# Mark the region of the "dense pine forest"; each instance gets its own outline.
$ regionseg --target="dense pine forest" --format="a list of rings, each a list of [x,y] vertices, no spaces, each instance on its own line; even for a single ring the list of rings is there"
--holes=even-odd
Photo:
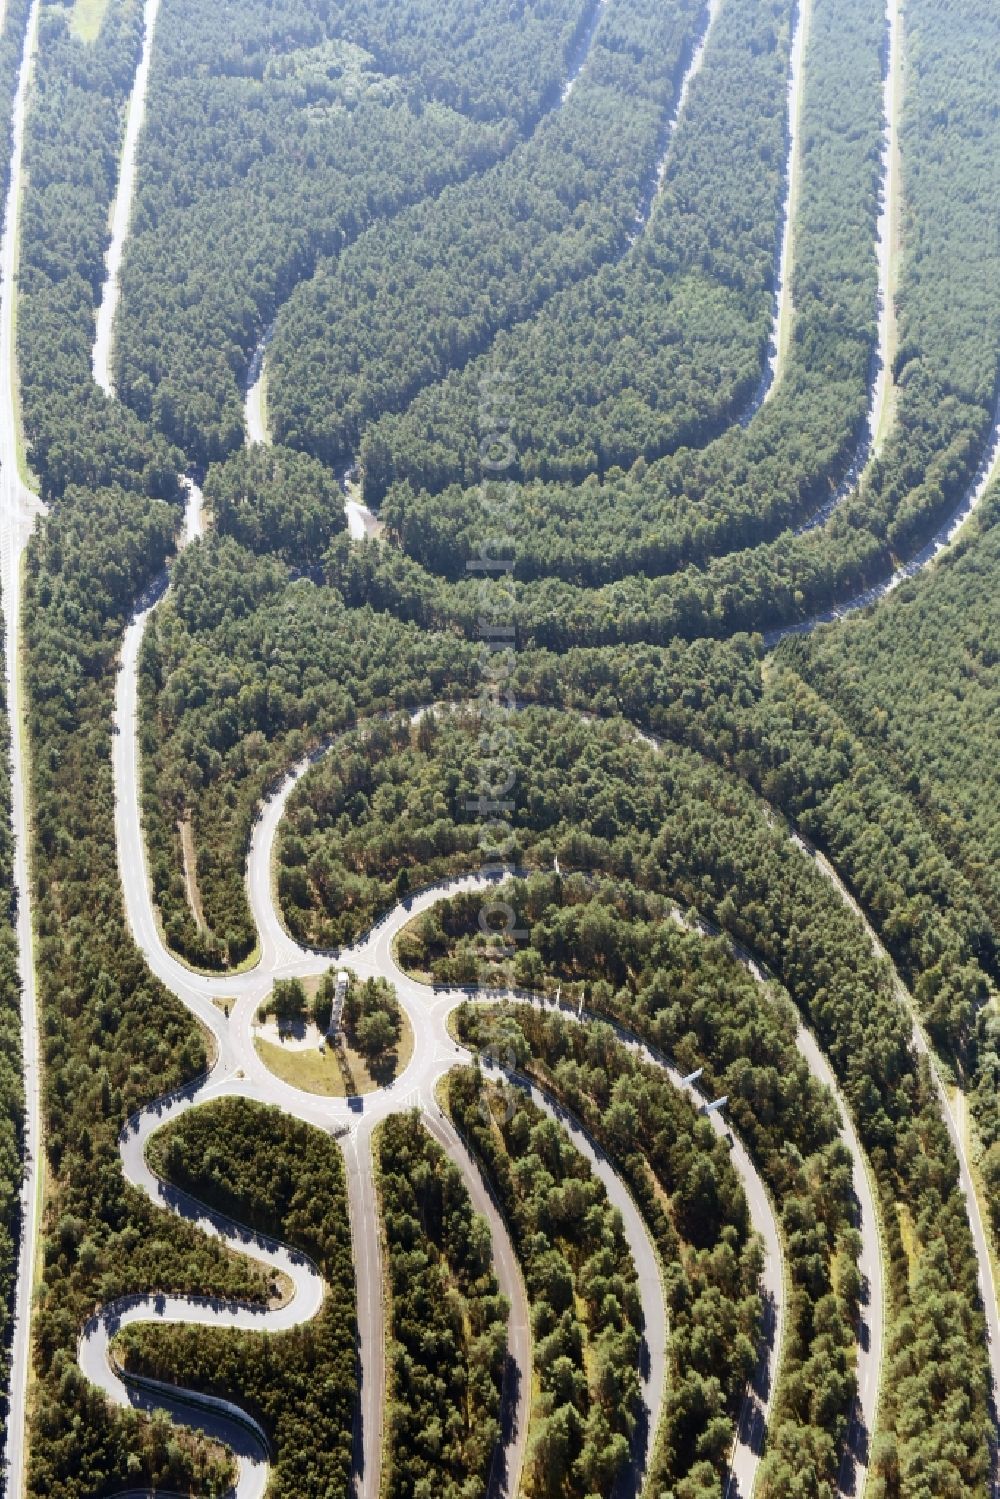
[[[8,644],[0,739],[0,1417],[27,1456],[17,1499],[103,1499],[140,1492],[281,1499],[492,1499],[504,1481],[512,1499],[712,1499],[747,1480],[762,1499],[966,1499],[990,1493],[998,1457],[995,1257],[1000,1253],[1000,823],[998,817],[1000,242],[996,230],[1000,17],[981,0],[293,0],[9,1],[0,20],[0,187],[18,231],[0,288],[11,344],[0,389],[0,531]],[[253,1038],[278,1005],[287,1055],[414,1044],[365,1098],[322,1098],[266,1071]],[[582,1130],[634,1205],[656,1264],[646,1269],[572,1132]],[[41,1206],[29,1326],[15,1316],[23,1179]],[[140,1409],[151,1379],[184,1400],[223,1400],[213,1432]],[[95,377],[95,328],[115,254],[122,256],[107,395]],[[667,1313],[659,1422],[647,1432],[648,1317],[652,1297]],[[21,979],[28,963],[37,977],[38,1105]],[[252,1256],[253,1233],[286,1245],[287,1277]],[[232,1434],[247,1417],[264,1445],[255,1472]],[[93,1328],[107,1332],[107,1369],[86,1362]],[[323,1281],[310,1315],[295,1310],[309,1276]],[[211,1311],[239,1306],[257,1325],[225,1326]],[[252,441],[250,385],[259,389],[264,440]],[[26,877],[14,861],[21,801]],[[26,1345],[30,1386],[9,1375]],[[17,934],[27,893],[34,941]],[[30,1108],[41,1148],[23,1148]]]

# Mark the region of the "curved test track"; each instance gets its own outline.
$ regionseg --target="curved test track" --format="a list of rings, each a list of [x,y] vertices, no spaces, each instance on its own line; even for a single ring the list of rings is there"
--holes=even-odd
[[[277,977],[325,972],[330,958],[298,948],[282,928],[271,898],[272,846],[291,791],[313,761],[306,761],[288,776],[265,807],[254,832],[247,875],[248,894],[260,935],[261,960],[253,972],[229,977],[192,974],[166,950],[159,933],[144,861],[138,799],[136,719],[136,669],[142,633],[151,606],[147,604],[130,626],[123,651],[117,698],[114,755],[117,839],[130,927],[150,966],[214,1034],[219,1057],[209,1079],[184,1099],[184,1108],[212,1097],[238,1094],[274,1104],[321,1127],[350,1131],[346,1146],[358,1280],[360,1342],[363,1372],[361,1494],[377,1496],[384,1378],[381,1271],[370,1155],[370,1132],[379,1119],[401,1108],[417,1105],[468,1179],[475,1206],[490,1222],[498,1280],[512,1304],[506,1450],[492,1493],[515,1495],[523,1461],[531,1383],[530,1326],[523,1286],[504,1226],[435,1101],[435,1085],[451,1067],[471,1059],[448,1035],[447,1016],[465,997],[461,990],[434,996],[399,971],[392,956],[392,939],[414,914],[451,892],[483,886],[486,882],[474,876],[411,899],[339,960],[363,976],[382,975],[395,982],[415,1035],[415,1054],[393,1086],[365,1100],[360,1121],[349,1102],[304,1095],[267,1072],[256,1053],[252,1031],[256,1010]],[[650,1425],[662,1402],[662,1371],[655,1297],[659,1297],[662,1321],[662,1289],[657,1271],[654,1287],[644,1280],[644,1299],[650,1331],[651,1383],[647,1391]],[[121,1394],[113,1367],[98,1360],[87,1371],[113,1399]],[[183,1304],[171,1304],[173,1319],[213,1323],[213,1307],[200,1303],[196,1317],[185,1318]],[[159,1105],[140,1116],[146,1133],[163,1121]],[[136,1316],[160,1319],[155,1299],[146,1301]],[[212,998],[232,1000],[232,1018],[226,1022]],[[242,1473],[239,1495],[251,1495],[252,1474]],[[138,1170],[130,1135],[122,1145],[133,1154],[130,1171]],[[266,1313],[251,1325],[271,1327]],[[153,1195],[149,1179],[137,1182]]]
[[[126,637],[119,680],[114,758],[117,836],[130,927],[153,970],[214,1033],[220,1054],[211,1081],[212,1094],[235,1092],[273,1103],[316,1123],[350,1125],[356,1117],[345,1101],[308,1099],[267,1072],[254,1050],[251,1028],[256,1008],[277,977],[325,972],[329,958],[299,949],[284,930],[273,904],[271,873],[274,841],[291,792],[317,757],[304,761],[290,773],[264,808],[254,831],[247,874],[248,897],[260,936],[261,961],[251,973],[222,977],[192,973],[167,951],[160,935],[145,867],[139,805],[136,724],[136,666],[146,613],[137,615]],[[362,1120],[355,1125],[348,1149],[359,1285],[359,1314],[363,1365],[373,1373],[364,1382],[365,1473],[377,1466],[376,1424],[381,1417],[381,1308],[378,1300],[377,1237],[370,1183],[369,1136],[376,1121],[398,1108],[417,1103],[433,1121],[439,1116],[434,1099],[435,1084],[446,1071],[470,1057],[452,1041],[447,1024],[451,1011],[467,997],[462,991],[430,991],[400,971],[392,952],[393,939],[408,921],[450,893],[486,886],[482,877],[472,876],[415,896],[394,911],[358,944],[341,954],[339,961],[364,976],[381,975],[395,983],[415,1034],[413,1061],[392,1087],[365,1100]],[[732,1157],[747,1192],[753,1223],[763,1239],[766,1257],[764,1296],[770,1311],[770,1327],[753,1392],[749,1396],[734,1457],[732,1496],[750,1494],[759,1461],[761,1438],[775,1382],[781,1335],[783,1284],[780,1236],[770,1201],[750,1158],[738,1140]],[[216,997],[234,1001],[232,1019],[227,1023],[211,1000]],[[525,1350],[521,1388],[530,1389],[530,1358]],[[522,1457],[527,1415],[520,1414],[518,1460]],[[644,1301],[663,1292],[645,1283]],[[680,1076],[668,1068],[670,1080],[680,1087]],[[712,1115],[714,1127],[724,1132],[724,1122]]]

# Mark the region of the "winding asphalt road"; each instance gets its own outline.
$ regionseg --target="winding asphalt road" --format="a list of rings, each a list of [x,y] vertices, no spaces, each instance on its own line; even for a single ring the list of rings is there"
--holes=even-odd
[[[141,940],[153,967],[174,989],[187,988],[186,1001],[218,1024],[219,1011],[210,1003],[212,994],[232,996],[245,1023],[227,1038],[236,1055],[232,1068],[239,1078],[257,1077],[252,1093],[299,1112],[293,1093],[261,1070],[248,1035],[257,998],[269,988],[273,973],[322,971],[329,959],[300,950],[284,930],[273,905],[271,875],[274,840],[290,794],[313,760],[298,765],[267,804],[254,831],[247,875],[248,895],[261,937],[261,971],[221,979],[189,973],[161,944],[141,857],[141,830],[137,842],[140,862],[125,883],[134,931],[147,934]],[[381,974],[395,982],[419,1040],[413,1061],[391,1090],[365,1102],[367,1128],[389,1109],[420,1101],[433,1114],[433,1087],[439,1076],[462,1058],[448,1034],[447,1015],[466,996],[453,992],[435,993],[428,1011],[428,992],[400,972],[391,953],[394,936],[412,917],[458,889],[483,888],[484,880],[474,876],[416,895],[393,912],[340,960],[363,974]],[[859,1401],[839,1486],[843,1495],[861,1493],[866,1475],[869,1438],[875,1427],[884,1334],[882,1269],[877,1215],[863,1154],[847,1112],[841,1103],[844,1137],[852,1156],[862,1238],[861,1271],[867,1291],[859,1349]],[[777,1359],[747,1413],[729,1494],[751,1492]],[[774,1283],[774,1305],[781,1308],[781,1245],[770,1205],[750,1161],[740,1162],[738,1145],[734,1158],[749,1195],[754,1224],[763,1234],[772,1266],[778,1267]],[[120,716],[115,755],[118,790],[131,785],[131,809],[120,794],[119,822],[123,830],[139,828],[136,776],[125,750],[134,736]],[[836,1091],[834,1078],[811,1038],[803,1031],[798,1042],[814,1076]],[[121,689],[134,674],[124,657],[119,696],[119,715],[129,698]],[[995,1299],[984,1289],[984,1303],[993,1309],[991,1321],[993,1356],[1000,1343],[995,1331]],[[967,1182],[968,1169],[953,1118],[946,1115]],[[967,1198],[971,1220],[979,1209],[974,1194]],[[345,1105],[330,1103],[326,1108],[343,1119]],[[985,1239],[980,1222],[976,1248],[985,1255]]]
[[[225,977],[194,974],[169,953],[161,938],[145,864],[139,804],[136,721],[137,661],[148,604],[132,623],[126,635],[118,687],[113,755],[117,795],[116,828],[130,926],[153,971],[212,1029],[227,1055],[227,1077],[239,1080],[238,1089],[299,1113],[301,1097],[264,1070],[253,1046],[250,1027],[258,1002],[269,990],[274,976],[323,972],[330,958],[301,950],[285,930],[273,902],[272,876],[274,843],[291,793],[319,756],[310,756],[289,773],[266,803],[253,830],[247,873],[247,894],[259,934],[260,960],[253,972]],[[364,1103],[366,1118],[353,1149],[358,1152],[352,1176],[357,1194],[363,1194],[360,1139],[386,1111],[418,1101],[434,1115],[434,1083],[460,1057],[447,1030],[447,1015],[466,995],[454,991],[435,994],[429,1016],[428,991],[400,972],[393,956],[393,939],[404,924],[451,892],[485,886],[482,877],[472,876],[413,896],[339,959],[360,973],[386,976],[396,985],[418,1040],[412,1063],[392,1088]],[[853,1162],[862,1244],[859,1268],[867,1290],[858,1354],[859,1401],[841,1477],[841,1493],[861,1493],[877,1408],[883,1339],[883,1286],[878,1221],[863,1153],[829,1068],[804,1031],[798,1041],[815,1077],[836,1093]],[[780,1234],[768,1196],[748,1155],[737,1140],[732,1153],[767,1253],[763,1294],[770,1311],[768,1335],[754,1389],[749,1393],[733,1463],[730,1499],[751,1494],[779,1361],[784,1288]],[[370,1290],[358,1294],[368,1313],[362,1317],[362,1350],[370,1349],[371,1376],[365,1390],[375,1403],[381,1331]],[[358,1243],[366,1243],[375,1223],[371,1207],[354,1211]],[[212,997],[232,999],[235,1015],[220,1038],[221,1016]],[[325,1107],[340,1122],[350,1121],[346,1104],[332,1102]],[[365,1429],[373,1432],[379,1413],[372,1405]],[[679,1074],[667,1069],[675,1086],[683,1086]],[[725,1132],[724,1121],[711,1115],[715,1128]],[[197,493],[192,489],[189,510],[197,507]],[[366,1255],[358,1256],[362,1274]]]
[[[284,1277],[292,1284],[292,1295],[281,1307],[272,1309],[211,1299],[162,1295],[126,1298],[102,1309],[86,1325],[79,1340],[78,1358],[83,1373],[119,1404],[148,1411],[165,1410],[171,1418],[233,1448],[238,1466],[237,1494],[248,1499],[263,1499],[269,1474],[268,1444],[258,1424],[229,1402],[201,1395],[184,1398],[176,1389],[156,1381],[120,1376],[111,1346],[119,1330],[138,1323],[201,1325],[241,1330],[277,1332],[309,1320],[320,1312],[325,1288],[317,1269],[302,1255],[236,1224],[162,1182],[147,1165],[146,1148],[151,1134],[207,1098],[205,1093],[187,1092],[160,1106],[142,1112],[131,1122],[121,1138],[121,1155],[126,1179],[162,1207],[186,1219],[203,1232]]]
[[[376,1499],[379,1487],[384,1379],[381,1266],[369,1129],[345,1150],[361,1325],[361,1398],[356,1439],[356,1492],[365,1499]],[[246,1308],[228,1311],[208,1303],[194,1304],[172,1298],[135,1299],[125,1313],[129,1322],[144,1319],[193,1321],[222,1326],[262,1326],[273,1332],[310,1318],[318,1309],[315,1272],[307,1272],[288,1251],[247,1243],[238,1226],[205,1217],[200,1208],[169,1193],[165,1205],[199,1219],[260,1260],[270,1253],[290,1275],[295,1293],[287,1307],[277,1312]],[[109,397],[114,395],[111,360],[114,319],[120,293],[119,277],[134,199],[137,148],[144,116],[159,0],[146,0],[143,49],[130,100],[121,172],[113,213],[106,282],[98,314],[93,359],[94,378]],[[134,882],[146,887],[146,862],[137,801],[136,666],[145,625],[167,586],[162,578],[140,603],[124,639],[116,705],[117,724],[128,726],[115,743],[116,786],[128,780],[133,789],[132,820],[115,819],[119,865],[126,894]],[[164,955],[152,903],[126,901],[133,934],[158,976],[176,992],[213,1036],[219,1058],[210,1081],[183,1099],[184,1108],[229,1091],[254,1096],[209,996],[171,962],[157,961]],[[511,1357],[521,1401],[508,1416],[511,1434],[506,1469],[518,1481],[527,1423],[523,1402],[530,1388],[530,1346],[524,1289],[506,1236],[494,1210],[490,1217],[499,1282],[511,1305]],[[110,1329],[119,1324],[120,1306],[98,1313],[81,1341],[81,1364],[113,1400],[168,1404],[175,1417],[192,1425],[190,1403],[173,1392],[154,1391],[149,1381],[122,1383],[109,1356]],[[227,1442],[240,1457],[239,1499],[256,1499],[266,1485],[268,1471],[259,1433],[219,1402],[199,1403],[198,1425]],[[248,1023],[282,963],[298,958],[274,922],[262,928],[260,975],[247,992],[244,1009]],[[162,1110],[155,1104],[121,1140],[126,1175],[163,1205],[163,1191],[144,1169],[141,1149],[149,1130],[162,1123]],[[183,543],[193,542],[203,530],[203,500],[197,486],[189,480]],[[284,1105],[311,1123],[329,1126],[315,1100],[301,1095]],[[266,1084],[258,1096],[273,1102]]]
[[[393,939],[407,922],[447,894],[487,886],[482,876],[472,876],[411,897],[337,960],[362,975],[382,975],[395,983],[417,1039],[410,1065],[389,1089],[364,1100],[361,1121],[347,1101],[308,1098],[267,1072],[256,1053],[251,1032],[255,1011],[277,977],[325,972],[330,957],[301,950],[284,930],[272,901],[273,846],[290,794],[317,757],[305,760],[284,778],[264,807],[253,832],[247,872],[247,894],[259,933],[259,962],[252,972],[222,977],[192,973],[167,950],[160,933],[146,869],[139,800],[136,703],[138,659],[143,629],[162,587],[142,604],[126,634],[117,691],[113,762],[116,790],[116,833],[129,925],[152,970],[183,1000],[215,1037],[219,1057],[210,1081],[195,1098],[235,1092],[271,1103],[328,1128],[348,1126],[352,1132],[346,1149],[356,1249],[362,1365],[363,1493],[377,1494],[383,1379],[381,1284],[370,1162],[370,1130],[385,1114],[416,1103],[439,1128],[443,1127],[433,1094],[440,1076],[469,1056],[457,1048],[448,1031],[448,1015],[467,996],[461,991],[430,992],[399,971],[392,953]],[[766,1253],[765,1300],[770,1307],[772,1328],[757,1391],[750,1397],[734,1459],[734,1493],[749,1495],[759,1459],[761,1437],[774,1385],[783,1301],[781,1245],[773,1210],[750,1159],[737,1141],[733,1152]],[[516,1347],[519,1322],[527,1328],[527,1315],[512,1256],[510,1273],[500,1283],[519,1314],[512,1318],[512,1356],[525,1397],[530,1389],[530,1352]],[[524,1408],[515,1421],[506,1464],[509,1476],[520,1470],[527,1420]],[[643,1304],[653,1308],[663,1292],[658,1271],[643,1276]],[[498,1270],[508,1252],[498,1219],[491,1219]],[[232,1018],[226,1022],[213,999],[232,1000]],[[197,491],[191,488],[189,511],[198,507]],[[658,1321],[651,1311],[648,1324],[655,1330]],[[723,1131],[723,1121],[712,1115],[714,1126]],[[210,1309],[200,1308],[199,1320],[205,1320]],[[658,1411],[662,1393],[649,1409]]]
[[[900,125],[902,92],[902,0],[887,0],[888,60],[884,89],[887,127],[883,163],[883,183],[878,233],[879,282],[879,330],[877,375],[869,417],[866,453],[835,496],[800,529],[805,531],[823,523],[843,497],[855,487],[870,451],[877,453],[884,438],[894,396],[891,367],[896,338],[896,314],[893,291],[894,249],[899,230],[900,173]],[[898,562],[884,578],[855,595],[802,621],[766,631],[763,637],[766,649],[773,650],[784,638],[812,633],[822,625],[836,623],[889,597],[900,585],[926,571],[949,552],[994,485],[1000,482],[1000,399],[981,464],[964,495],[927,543],[906,562]]]

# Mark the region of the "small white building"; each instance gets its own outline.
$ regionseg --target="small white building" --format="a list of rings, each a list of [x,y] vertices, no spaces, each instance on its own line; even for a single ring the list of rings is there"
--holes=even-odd
[[[337,973],[334,997],[332,1003],[330,1020],[327,1034],[329,1038],[334,1038],[341,1029],[343,1008],[347,993],[349,982],[349,976],[346,971],[341,970]]]

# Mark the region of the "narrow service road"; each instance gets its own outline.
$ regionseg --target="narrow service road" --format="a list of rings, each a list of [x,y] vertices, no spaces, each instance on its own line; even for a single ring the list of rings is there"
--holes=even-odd
[[[0,250],[0,556],[0,581],[5,630],[4,651],[6,698],[11,740],[11,784],[18,969],[21,986],[21,1024],[24,1096],[23,1165],[17,1271],[14,1292],[9,1408],[4,1462],[6,1499],[21,1499],[25,1492],[26,1430],[31,1351],[35,1252],[39,1229],[43,1178],[39,1033],[33,942],[32,891],[29,864],[29,775],[25,700],[21,672],[22,628],[22,567],[24,552],[43,505],[22,482],[19,471],[20,421],[16,398],[15,310],[17,253],[24,171],[23,158],[27,104],[39,26],[40,0],[33,0],[28,20],[13,111],[10,178]]]

